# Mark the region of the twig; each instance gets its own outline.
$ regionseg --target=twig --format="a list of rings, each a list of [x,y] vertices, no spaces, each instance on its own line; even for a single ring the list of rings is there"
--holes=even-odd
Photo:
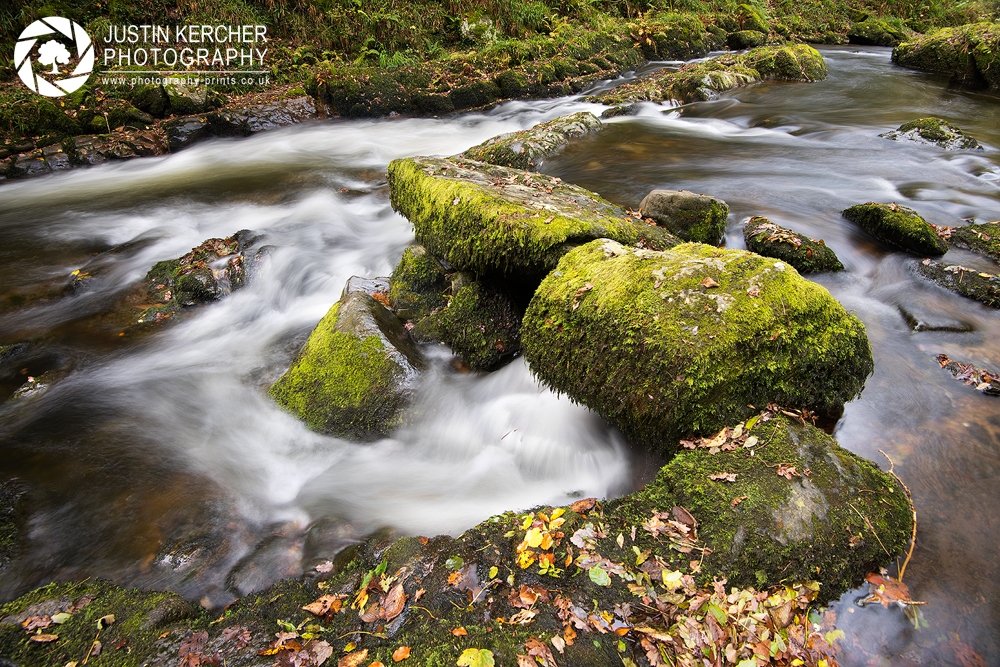
[[[439,620],[436,616],[424,607],[414,605],[410,605],[412,609],[419,609],[426,612],[427,614],[436,620]]]
[[[892,475],[904,490],[906,495],[913,519],[913,523],[911,535],[911,544],[906,558],[899,572],[897,579],[901,581],[914,550],[917,530],[917,518],[911,492],[898,476],[894,472],[894,464],[890,457],[880,449],[878,451],[883,454],[890,464],[890,468],[888,474]]]
[[[850,503],[847,504],[860,516],[876,538],[880,545],[889,557],[891,558],[892,554],[885,548],[873,526],[868,518],[864,516],[861,512]]]

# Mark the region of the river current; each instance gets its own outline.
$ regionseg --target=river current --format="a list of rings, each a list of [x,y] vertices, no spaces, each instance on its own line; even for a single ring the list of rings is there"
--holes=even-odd
[[[124,585],[170,588],[212,607],[300,570],[335,549],[383,526],[415,534],[457,533],[496,512],[626,492],[652,477],[659,462],[631,448],[620,434],[584,408],[539,386],[521,359],[490,375],[464,374],[441,362],[424,378],[409,425],[376,444],[359,444],[313,433],[269,401],[265,393],[352,276],[387,276],[413,237],[412,226],[390,208],[384,167],[397,156],[454,154],[493,136],[577,111],[605,109],[574,98],[502,104],[491,111],[447,118],[325,122],[197,145],[184,152],[2,185],[0,204],[0,344],[30,340],[37,351],[21,369],[3,369],[0,385],[4,399],[28,376],[57,367],[69,374],[40,396],[0,405],[0,479],[17,478],[30,497],[29,552],[0,574],[0,598],[9,599],[47,581],[104,576]],[[894,67],[885,48],[825,47],[830,76],[815,84],[766,83],[678,109],[649,104],[546,161],[544,170],[633,209],[652,188],[686,189],[723,198],[731,208],[726,246],[743,249],[742,224],[754,214],[827,242],[848,271],[813,277],[865,323],[877,364],[861,398],[849,404],[834,433],[840,444],[888,469],[883,450],[913,494],[920,532],[905,578],[914,599],[926,602],[915,622],[899,610],[854,604],[866,591],[850,591],[832,608],[848,664],[1000,663],[1000,493],[1000,402],[954,380],[935,360],[936,354],[1000,370],[1000,314],[920,281],[908,270],[912,257],[886,251],[839,216],[844,207],[873,200],[908,205],[936,225],[1000,219],[1000,97],[951,87],[937,77]],[[99,314],[157,261],[178,257],[208,238],[229,236],[241,228],[262,232],[273,250],[253,283],[141,342],[123,341]],[[986,152],[951,152],[877,137],[904,122],[934,114],[959,125],[986,145]],[[124,244],[86,292],[62,294],[70,275],[101,251]],[[911,331],[900,308],[959,325],[966,332]],[[954,249],[944,259],[996,273],[995,264]]]

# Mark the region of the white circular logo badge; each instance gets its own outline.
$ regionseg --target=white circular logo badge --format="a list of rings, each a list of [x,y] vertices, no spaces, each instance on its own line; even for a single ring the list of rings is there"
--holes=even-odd
[[[19,76],[26,86],[34,92],[49,97],[59,97],[76,91],[85,85],[94,67],[95,54],[91,38],[79,24],[63,17],[49,17],[33,22],[21,33],[15,46],[14,61]],[[60,71],[60,66],[67,66],[74,58],[78,61],[72,72]],[[30,57],[35,46],[40,40],[44,40],[38,49],[37,58]],[[73,41],[73,53],[59,37]],[[34,66],[35,62],[42,67],[36,72]],[[50,34],[54,37],[46,39]]]

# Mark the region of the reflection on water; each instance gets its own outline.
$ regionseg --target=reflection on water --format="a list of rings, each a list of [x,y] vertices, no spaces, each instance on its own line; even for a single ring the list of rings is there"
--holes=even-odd
[[[203,144],[179,154],[5,185],[0,190],[0,343],[30,340],[38,351],[20,368],[0,367],[5,396],[27,375],[60,366],[71,374],[41,397],[0,408],[0,475],[25,479],[32,497],[31,554],[0,579],[0,594],[9,597],[52,577],[109,576],[123,583],[170,587],[213,605],[300,569],[383,524],[416,533],[460,530],[497,511],[628,489],[637,465],[618,434],[586,410],[538,386],[521,361],[489,376],[460,375],[439,359],[429,372],[404,427],[379,443],[361,445],[315,434],[273,406],[263,394],[352,275],[387,275],[412,237],[411,226],[390,210],[383,171],[390,158],[414,154],[452,154],[496,134],[595,106],[565,99],[504,105],[487,114],[440,119],[334,122]],[[938,224],[1000,218],[995,95],[948,89],[936,78],[891,67],[888,49],[826,49],[830,78],[811,85],[769,83],[678,109],[646,104],[638,117],[615,118],[604,132],[581,140],[547,164],[546,171],[632,208],[653,188],[686,189],[725,198],[732,210],[726,245],[742,249],[742,222],[756,214],[827,242],[849,271],[815,278],[867,325],[877,367],[861,399],[849,405],[836,433],[842,445],[885,466],[884,450],[914,495],[921,534],[905,577],[915,599],[927,601],[919,631],[898,611],[853,605],[863,592],[848,593],[833,609],[851,665],[879,656],[890,665],[960,663],[975,652],[986,664],[1000,662],[1000,567],[996,554],[1000,497],[994,490],[1000,464],[1000,404],[964,386],[938,367],[935,354],[1000,370],[999,314],[913,278],[910,258],[885,251],[840,217],[839,210],[868,200],[897,201]],[[207,238],[226,236],[242,228],[261,230],[274,248],[255,283],[141,343],[125,342],[98,314],[157,261],[181,255]],[[944,116],[988,145],[986,153],[949,153],[877,137],[905,121],[928,115]],[[66,277],[100,251],[125,242],[86,293],[63,295]],[[910,331],[900,309],[961,325],[965,333]],[[991,262],[954,250],[946,259],[991,270]]]

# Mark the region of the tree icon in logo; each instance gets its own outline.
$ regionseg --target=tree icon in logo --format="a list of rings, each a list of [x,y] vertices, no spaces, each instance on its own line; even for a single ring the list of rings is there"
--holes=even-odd
[[[79,24],[62,17],[47,17],[29,24],[20,35],[14,51],[14,62],[20,78],[33,92],[50,97],[62,96],[76,91],[85,85],[94,67],[95,53],[91,38]],[[77,63],[70,74],[62,78],[50,78],[61,74],[58,65],[70,63],[75,57]],[[37,57],[33,59],[32,54],[39,39],[52,35],[37,50]],[[51,70],[35,71],[35,62],[42,66],[51,66]],[[72,51],[62,43],[63,39],[73,41]]]
[[[49,40],[40,47],[38,62],[43,65],[52,65],[51,74],[59,74],[57,63],[64,64],[68,63],[71,57],[70,53],[63,44],[55,40]]]

